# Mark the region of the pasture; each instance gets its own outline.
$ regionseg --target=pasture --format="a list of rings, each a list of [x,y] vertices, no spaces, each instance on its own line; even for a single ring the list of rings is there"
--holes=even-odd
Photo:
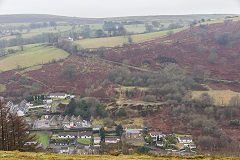
[[[30,31],[28,34],[26,30],[23,30],[22,33],[22,38],[30,38],[37,35],[41,35],[43,33],[54,33],[67,31],[71,29],[71,26],[57,26],[55,30],[54,27],[50,27],[42,28],[34,29],[30,30]],[[17,37],[15,36],[7,36],[0,39],[1,40],[7,40],[12,39]]]
[[[232,97],[237,96],[237,95],[240,96],[240,93],[229,90],[214,90],[210,89],[209,91],[193,91],[192,94],[192,98],[195,99],[199,98],[202,93],[208,93],[214,100],[214,104],[217,105],[224,106],[228,106],[230,101]]]
[[[128,36],[120,36],[116,37],[110,37],[98,38],[86,39],[73,42],[81,47],[79,48],[93,48],[108,47],[112,47],[121,46],[124,44],[128,43]],[[169,31],[168,30],[166,31],[155,32],[142,34],[132,35],[131,37],[133,41],[133,43],[139,43],[148,41],[152,40],[166,36]],[[183,30],[187,28],[188,27],[185,27],[183,28],[171,30],[175,33]]]
[[[0,69],[1,71],[5,71],[12,70],[18,68],[23,68],[32,66],[37,65],[45,64],[52,61],[52,60],[56,60],[65,59],[69,54],[66,52],[62,50],[51,46],[47,46],[42,44],[37,44],[33,45],[28,45],[24,46],[24,51],[20,51],[14,54],[9,55],[4,57],[0,59]]]
[[[35,132],[30,134],[33,135],[35,134],[38,141],[38,143],[40,143],[46,146],[50,145],[49,144],[49,132]]]

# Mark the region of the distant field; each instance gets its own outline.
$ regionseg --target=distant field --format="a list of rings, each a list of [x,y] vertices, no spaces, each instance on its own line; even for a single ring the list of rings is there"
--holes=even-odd
[[[125,28],[128,32],[137,33],[144,33],[146,31],[145,24],[137,24],[135,25],[126,25],[124,26]]]
[[[69,55],[68,53],[64,51],[51,46],[47,46],[40,44],[36,44],[34,45],[28,45],[24,46],[24,50],[23,52],[19,52],[15,54],[4,57],[0,59],[0,69],[1,71],[5,71],[15,69],[18,67],[29,67],[35,65],[47,63],[53,60],[53,59],[57,60],[64,59]]]
[[[82,48],[92,48],[109,47],[122,46],[124,43],[128,43],[128,37],[126,36],[127,37],[121,36],[117,36],[119,37],[110,37],[100,38],[86,39],[78,41],[75,41],[75,44],[77,44]],[[159,31],[161,32],[157,32],[142,34],[132,35],[133,43],[139,43],[147,41],[166,36],[169,31]],[[183,30],[187,28],[186,26],[185,28],[183,28],[172,30],[174,32],[178,32]]]
[[[211,90],[207,91],[193,91],[192,94],[192,98],[194,99],[199,98],[202,93],[207,93],[212,97],[213,97],[215,105],[228,106],[230,101],[232,97],[239,95],[240,97],[240,93],[229,90]]]
[[[0,151],[0,156],[1,160],[22,160],[26,159],[37,160],[53,160],[51,159],[60,160],[100,160],[98,159],[105,160],[186,160],[190,159],[199,160],[208,160],[212,159],[217,160],[239,160],[239,158],[237,157],[213,157],[195,156],[186,157],[182,156],[168,156],[164,157],[160,156],[138,155],[139,154],[129,155],[121,155],[117,156],[105,155],[76,155],[78,154],[68,155],[55,154],[47,153],[31,153],[15,151],[10,152],[4,151]]]
[[[6,88],[6,86],[2,84],[0,84],[0,92],[5,92]]]
[[[71,26],[57,26],[56,30],[55,31],[54,27],[49,27],[36,29],[32,29],[29,33],[26,33],[26,31],[23,31],[22,36],[22,38],[29,38],[34,36],[39,35],[43,33],[54,33],[66,31],[71,29]],[[15,36],[6,36],[8,37],[4,37],[0,39],[1,40],[3,39],[6,40],[12,39],[17,37]]]
[[[240,17],[237,17],[233,18],[221,19],[213,21],[212,21],[201,23],[202,24],[209,24],[220,23],[224,23],[225,19],[226,20],[239,21],[240,19]],[[199,25],[200,25],[200,24],[199,23]]]

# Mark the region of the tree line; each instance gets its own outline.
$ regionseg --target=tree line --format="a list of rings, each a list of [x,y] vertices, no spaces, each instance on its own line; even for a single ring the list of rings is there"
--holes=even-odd
[[[0,150],[9,151],[17,150],[22,151],[34,151],[36,147],[36,143],[30,143],[36,141],[35,136],[31,136],[29,131],[30,129],[23,117],[19,117],[16,113],[12,113],[9,108],[7,108],[0,100]]]

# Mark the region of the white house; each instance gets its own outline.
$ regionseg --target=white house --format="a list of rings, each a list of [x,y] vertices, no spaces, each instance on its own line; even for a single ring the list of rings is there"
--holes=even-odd
[[[80,132],[79,134],[79,138],[84,139],[88,138],[88,139],[92,138],[92,133],[90,132],[84,131],[86,132]]]
[[[160,132],[150,132],[150,136],[152,137],[153,141],[157,141],[159,139],[163,137],[165,137],[165,135]]]
[[[50,104],[54,101],[51,99],[46,99],[48,100],[43,100],[43,103],[46,104]]]
[[[58,132],[57,138],[67,138],[71,139],[75,138],[79,138],[78,132],[60,132],[59,134]]]
[[[142,135],[141,133],[142,129],[126,129],[126,136],[124,136],[128,139],[141,139]]]
[[[112,144],[118,143],[120,140],[120,138],[116,137],[106,137],[105,139],[105,143]]]
[[[184,146],[185,148],[196,149],[196,145],[194,144],[184,144]]]
[[[50,98],[54,98],[65,99],[68,95],[65,93],[51,93],[50,96]]]
[[[101,142],[101,138],[99,137],[94,137],[94,144],[99,144]]]
[[[186,136],[182,137],[177,137],[177,138],[179,142],[179,143],[183,143],[186,144],[184,143],[188,144],[193,142],[193,137],[191,136]]]
[[[68,154],[69,152],[69,147],[64,147],[66,146],[62,147],[61,147],[59,151],[60,154]]]
[[[39,120],[35,121],[34,126],[35,129],[49,129],[50,127],[50,121],[45,119],[43,120]]]
[[[165,144],[161,141],[157,141],[156,144],[157,147],[163,147],[164,145]]]
[[[17,115],[18,117],[22,117],[25,116],[24,112],[20,110],[18,112],[17,110]]]
[[[97,126],[93,127],[93,131],[98,131],[103,127],[100,125],[95,125]]]

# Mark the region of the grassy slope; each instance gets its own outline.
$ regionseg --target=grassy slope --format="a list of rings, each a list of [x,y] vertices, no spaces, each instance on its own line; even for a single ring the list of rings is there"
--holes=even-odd
[[[37,132],[35,133],[39,143],[44,144],[42,145],[48,146],[49,144],[49,132]]]
[[[128,43],[128,37],[126,36],[127,37],[121,36],[117,36],[119,37],[110,37],[100,38],[86,39],[78,41],[75,41],[76,44],[80,45],[81,48],[94,48],[107,47],[111,47],[120,46],[124,44],[124,43]],[[139,43],[151,40],[162,37],[166,36],[169,31],[159,31],[161,32],[156,32],[150,33],[133,35],[131,36],[133,40],[134,43]],[[176,29],[171,31],[178,32],[182,30],[187,28],[182,28],[180,29]]]
[[[237,95],[240,96],[240,93],[229,90],[214,90],[210,89],[209,91],[193,91],[192,94],[193,99],[198,98],[199,98],[202,93],[208,93],[212,98],[213,96],[214,102],[214,104],[217,105],[225,106],[229,105],[229,101],[230,101],[232,97],[237,96]]]
[[[11,70],[17,68],[17,66],[25,67],[29,67],[35,65],[47,63],[52,60],[54,59],[57,60],[66,58],[68,55],[69,54],[64,51],[50,46],[45,46],[37,44],[33,45],[28,45],[24,46],[24,50],[23,52],[19,52],[15,54],[4,57],[0,59],[0,70],[3,71]]]
[[[85,139],[78,139],[77,142],[82,144],[89,145],[91,144],[92,140],[87,138]]]
[[[101,159],[102,160],[154,160],[152,159],[159,160],[183,160],[192,159],[199,160],[197,159],[206,160],[214,159],[217,160],[239,160],[239,158],[223,157],[222,158],[218,157],[207,157],[201,156],[187,157],[169,156],[165,157],[155,156],[156,157],[145,155],[128,155],[130,156],[124,155],[117,156],[103,155],[64,155],[45,153],[36,153],[16,152],[18,151],[10,152],[0,151],[0,159],[3,160],[23,160],[27,159],[38,160],[50,160],[54,159],[59,160],[97,160]]]

